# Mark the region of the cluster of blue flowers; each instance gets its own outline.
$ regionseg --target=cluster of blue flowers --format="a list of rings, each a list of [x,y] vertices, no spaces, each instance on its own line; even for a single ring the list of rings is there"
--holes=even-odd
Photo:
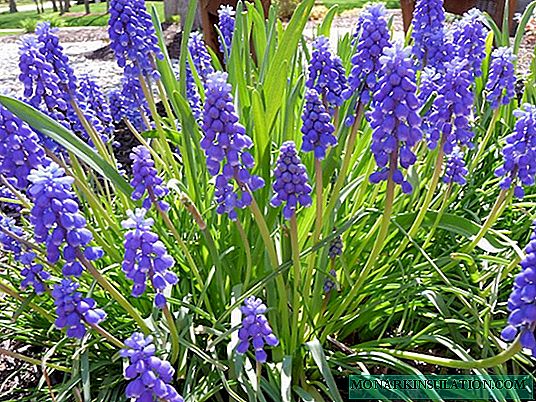
[[[158,207],[164,212],[169,209],[169,204],[161,199],[168,195],[169,190],[163,184],[163,179],[159,177],[149,150],[144,146],[141,145],[134,148],[129,158],[133,161],[132,166],[132,179],[130,183],[134,189],[131,197],[134,200],[140,200],[147,194],[143,201],[143,207],[148,210],[153,203],[157,203]]]
[[[533,356],[536,356],[536,341],[535,337],[536,325],[536,232],[533,232],[531,239],[525,250],[526,255],[520,264],[522,269],[520,273],[515,276],[513,290],[508,300],[508,308],[510,314],[507,320],[508,324],[502,332],[502,337],[507,341],[512,341],[519,333],[521,346],[531,350]]]
[[[280,147],[280,154],[274,172],[275,180],[273,184],[274,195],[271,201],[271,206],[278,207],[285,203],[283,210],[284,219],[290,220],[295,213],[299,203],[304,207],[309,207],[312,203],[311,193],[312,191],[307,173],[306,168],[302,163],[297,153],[295,145],[292,141],[287,141]]]
[[[121,357],[129,359],[129,363],[124,372],[124,378],[131,380],[126,389],[125,394],[131,401],[142,402],[151,402],[155,401],[164,402],[183,402],[183,398],[178,394],[174,387],[170,384],[173,380],[174,370],[170,363],[155,356],[156,349],[151,335],[146,337],[141,333],[135,331],[125,342],[126,347],[120,351]]]
[[[80,292],[78,292],[79,284],[69,279],[63,279],[60,284],[57,284],[52,291],[52,294],[58,317],[55,322],[56,328],[67,328],[66,335],[73,338],[82,339],[86,332],[85,322],[90,325],[97,325],[105,319],[106,315],[104,311],[96,307],[95,301],[91,298],[84,298]]]
[[[516,56],[512,53],[512,49],[508,47],[501,47],[493,50],[488,80],[486,85],[487,99],[490,102],[493,109],[497,109],[501,105],[509,104],[511,100],[515,97],[515,86],[516,80],[514,63]]]
[[[238,336],[240,341],[236,350],[238,354],[245,354],[252,343],[255,353],[256,362],[265,363],[267,359],[267,355],[264,349],[265,345],[273,346],[277,346],[279,342],[268,322],[265,314],[268,308],[263,304],[262,300],[254,296],[250,296],[244,300],[244,304],[240,309],[243,315],[242,325],[238,332]]]
[[[352,92],[347,92],[350,94],[357,91],[360,95],[360,101],[367,104],[370,100],[372,95],[377,89],[379,74],[381,67],[380,58],[386,48],[391,47],[385,7],[382,3],[367,5],[361,13],[360,18],[359,29],[357,35],[357,42],[356,53],[351,57],[352,68],[348,79]]]
[[[200,144],[205,153],[207,166],[209,173],[216,177],[215,182],[216,189],[215,195],[218,206],[216,210],[220,214],[227,213],[230,219],[235,220],[237,216],[236,208],[242,209],[250,205],[252,201],[251,193],[265,186],[264,180],[258,176],[253,175],[249,172],[254,166],[253,156],[245,150],[253,146],[251,138],[246,135],[245,129],[240,123],[234,107],[231,92],[232,87],[227,82],[227,73],[217,72],[208,76],[206,87],[206,99],[205,103],[202,128],[205,135]],[[233,179],[238,184],[238,190],[233,186]]]
[[[28,192],[34,204],[30,214],[30,221],[34,226],[35,240],[39,243],[45,243],[48,263],[57,263],[62,255],[65,262],[62,271],[65,276],[80,276],[84,268],[79,261],[79,253],[83,252],[86,259],[91,260],[99,259],[102,255],[102,250],[95,247],[87,247],[93,237],[91,232],[86,228],[86,220],[80,212],[72,188],[73,178],[66,175],[64,170],[52,161],[48,166],[32,170],[28,178],[31,183],[28,188]]]
[[[504,162],[502,166],[495,171],[496,176],[503,177],[500,183],[501,190],[507,190],[515,185],[514,190],[515,197],[522,198],[524,195],[524,190],[522,186],[530,186],[534,185],[536,176],[536,107],[532,105],[526,104],[522,110],[516,110],[514,113],[517,119],[513,133],[507,136],[506,140],[506,144],[502,151]],[[521,182],[519,185],[518,180]]]
[[[445,36],[444,30],[445,12],[443,6],[443,0],[419,0],[416,2],[412,24],[413,25],[412,36],[414,41],[413,52],[423,65],[435,65],[443,61],[443,56]]]
[[[326,276],[323,287],[324,293],[328,293],[335,288],[337,284],[336,281],[336,271],[335,269],[331,269],[328,276]]]
[[[442,180],[446,183],[456,183],[460,185],[466,184],[465,176],[467,175],[468,171],[465,166],[464,155],[460,148],[456,146],[453,150],[448,156],[445,170],[445,174]]]
[[[163,308],[166,303],[164,292],[168,286],[172,286],[178,282],[177,276],[170,270],[174,264],[173,258],[168,254],[165,246],[159,239],[157,234],[150,230],[154,222],[152,218],[145,218],[146,210],[137,208],[135,212],[127,211],[128,219],[122,222],[123,228],[130,229],[125,235],[125,254],[122,268],[128,278],[134,282],[132,293],[133,296],[138,297],[145,293],[148,277],[157,293],[154,301],[156,308]]]
[[[142,113],[149,116],[149,107],[138,78],[136,77],[125,76],[122,81],[121,90],[113,90],[108,95],[111,115],[116,123],[125,118],[139,131],[144,131],[150,129],[146,124],[143,118]]]
[[[403,192],[408,193],[412,192],[412,185],[405,180],[399,166],[407,169],[416,162],[416,157],[412,149],[423,137],[420,129],[421,121],[418,111],[420,104],[416,94],[416,76],[412,61],[409,57],[409,50],[398,43],[392,47],[386,48],[380,60],[382,64],[378,88],[373,97],[373,110],[368,115],[373,132],[371,149],[379,169],[370,176],[370,181],[375,184],[390,178],[397,184],[401,185]]]
[[[88,109],[95,113],[95,117],[99,122],[98,126],[102,128],[101,136],[104,142],[107,142],[109,138],[111,138],[114,132],[113,119],[108,101],[102,90],[92,77],[86,76],[81,77],[79,85],[79,91],[80,93],[87,103]]]
[[[306,83],[307,88],[316,90],[330,106],[341,106],[348,96],[349,87],[346,76],[345,70],[339,57],[332,55],[329,49],[329,38],[320,35],[313,43],[313,51],[309,66],[309,74]]]
[[[112,0],[110,3],[110,13],[109,26],[108,30],[112,48],[119,66],[123,68],[126,76],[140,77],[158,79],[159,77],[158,73],[155,69],[154,60],[155,57],[161,59],[163,56],[158,45],[156,34],[151,18],[146,9],[144,0]]]
[[[219,20],[218,27],[221,33],[221,37],[219,37],[220,46],[220,50],[228,59],[230,53],[235,26],[235,11],[232,6],[228,5],[221,5],[218,11]]]
[[[199,32],[191,32],[188,42],[188,48],[196,71],[202,82],[206,82],[208,75],[214,73],[214,69],[212,65],[212,61],[207,49],[206,45],[203,39],[203,35]]]
[[[301,130],[303,136],[302,151],[307,152],[313,152],[316,159],[322,160],[326,155],[328,147],[337,145],[337,139],[333,134],[335,130],[334,126],[331,122],[331,116],[326,110],[318,92],[314,89],[309,89],[305,96],[305,100],[304,111],[302,117],[303,124]]]
[[[333,239],[329,246],[328,252],[328,256],[330,259],[334,259],[339,256],[342,255],[342,251],[343,247],[342,237],[340,235]]]
[[[448,51],[451,59],[457,56],[463,60],[467,60],[471,66],[472,78],[482,76],[482,65],[485,55],[485,44],[487,33],[484,23],[484,17],[481,11],[477,9],[472,9],[465,14],[461,20],[457,22],[452,34],[452,50]]]

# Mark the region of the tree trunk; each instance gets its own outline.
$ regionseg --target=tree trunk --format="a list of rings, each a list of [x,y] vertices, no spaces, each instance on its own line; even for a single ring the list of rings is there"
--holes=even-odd
[[[164,12],[165,20],[166,22],[170,22],[172,21],[172,17],[178,14],[178,4],[179,0],[164,0]]]
[[[69,12],[70,8],[70,0],[64,0],[64,10],[65,12]]]
[[[84,0],[85,12],[85,14],[90,14],[90,5],[89,0]]]
[[[64,14],[65,12],[64,0],[58,0],[59,5],[59,9],[60,15]]]
[[[9,0],[9,13],[15,13],[17,12],[16,1],[17,0]]]
[[[189,0],[177,0],[177,13],[180,17],[180,23],[182,29],[187,16],[189,5]],[[197,10],[192,29],[194,31],[201,29],[201,17],[199,5],[199,1]]]
[[[53,12],[58,12],[58,8],[57,5],[56,0],[51,0],[52,4],[52,8]]]

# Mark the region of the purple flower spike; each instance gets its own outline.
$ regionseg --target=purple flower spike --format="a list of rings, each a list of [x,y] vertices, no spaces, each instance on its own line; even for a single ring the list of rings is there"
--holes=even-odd
[[[150,78],[159,79],[158,73],[155,69],[153,62],[154,57],[161,59],[164,58],[159,48],[157,38],[151,18],[146,9],[144,0],[112,0],[110,4],[110,13],[109,26],[108,30],[111,42],[111,46],[119,66],[124,67],[126,76],[137,77],[141,74],[146,78]]]
[[[2,106],[0,106],[0,174],[10,179],[15,187],[20,190],[25,189],[28,184],[27,178],[31,170],[43,165],[48,165],[49,161],[45,154],[44,150],[40,145],[40,140],[36,133],[25,123]]]
[[[254,146],[251,138],[246,135],[245,129],[240,123],[235,110],[231,93],[232,87],[227,82],[227,74],[222,72],[216,72],[209,75],[206,84],[206,96],[202,127],[205,134],[200,144],[207,158],[206,162],[209,173],[215,178],[215,197],[218,204],[216,211],[220,214],[226,213],[232,221],[238,218],[236,209],[244,209],[252,203],[251,193],[261,188],[265,185],[263,178],[251,174],[250,170],[255,166],[253,156],[246,150]],[[237,184],[236,188],[233,181]]]
[[[304,207],[309,207],[312,203],[311,195],[312,189],[308,182],[309,181],[306,168],[302,163],[296,151],[295,145],[292,141],[288,141],[281,146],[280,153],[274,172],[275,180],[273,185],[273,189],[275,193],[271,201],[271,206],[278,207],[285,203],[283,210],[284,219],[290,220],[295,213],[299,203]]]
[[[495,171],[496,176],[503,177],[500,186],[502,190],[507,190],[514,186],[514,193],[517,198],[522,198],[524,194],[523,186],[530,186],[534,185],[536,176],[536,106],[525,104],[523,110],[516,110],[514,113],[517,119],[515,126],[514,132],[506,137],[506,144],[502,151],[504,162],[502,166]]]
[[[235,24],[235,11],[232,6],[228,5],[221,5],[218,11],[219,20],[218,25],[222,35],[222,37],[219,37],[220,47],[220,51],[228,58],[231,50],[232,40],[234,32]]]
[[[134,332],[125,342],[126,348],[120,351],[121,357],[129,359],[129,363],[124,372],[124,376],[127,380],[131,380],[126,388],[125,395],[130,401],[143,402],[151,402],[155,401],[164,402],[183,402],[183,398],[178,394],[174,387],[169,384],[173,382],[174,370],[170,363],[155,356],[156,349],[151,336],[145,337],[142,333]]]
[[[413,27],[412,36],[414,41],[413,52],[424,65],[436,66],[443,61],[443,53],[445,36],[444,31],[445,12],[443,6],[443,0],[418,0],[416,3],[412,23]]]
[[[0,215],[0,228],[4,231],[0,231],[0,245],[4,251],[9,252],[15,255],[15,257],[19,256],[22,252],[22,248],[19,242],[3,232],[6,231],[15,235],[19,237],[23,237],[24,233],[20,227],[16,225],[15,220],[11,218]]]
[[[305,86],[310,89],[315,89],[330,106],[341,106],[344,101],[348,96],[349,88],[344,68],[339,57],[332,55],[329,49],[329,39],[323,36],[319,36],[313,43],[313,51],[309,67],[309,75]]]
[[[148,210],[154,202],[158,203],[159,208],[166,212],[169,208],[169,204],[161,199],[167,195],[169,191],[163,184],[163,180],[159,177],[149,150],[144,146],[141,145],[133,148],[130,158],[133,161],[132,166],[132,171],[133,177],[130,183],[134,189],[132,196],[132,200],[137,200],[142,199],[147,192],[147,196],[143,199],[143,207]]]
[[[267,362],[267,355],[264,350],[265,344],[273,347],[278,345],[279,341],[273,332],[265,316],[267,309],[262,300],[253,296],[244,299],[244,305],[240,308],[243,315],[242,326],[238,332],[239,343],[236,350],[238,354],[245,354],[252,343],[255,351],[256,362],[263,363]]]
[[[533,356],[536,356],[536,342],[535,338],[536,320],[536,232],[533,232],[531,239],[526,247],[525,252],[526,256],[521,262],[521,272],[515,277],[513,289],[508,301],[508,309],[510,313],[507,321],[508,325],[503,330],[501,335],[505,341],[513,341],[518,334],[521,334],[520,338],[521,346],[531,350]]]
[[[97,325],[105,319],[106,315],[103,310],[96,308],[96,304],[94,300],[90,298],[83,298],[81,293],[77,291],[79,284],[68,279],[63,279],[60,284],[56,285],[53,290],[52,294],[58,317],[55,322],[56,327],[61,328],[67,328],[67,336],[73,338],[82,339],[86,332],[85,323],[91,325]]]
[[[493,109],[497,109],[501,105],[507,105],[515,96],[515,85],[516,81],[514,63],[516,56],[512,53],[512,49],[507,47],[502,47],[494,50],[492,54],[492,58],[488,80],[486,85],[487,99],[490,102]]]
[[[136,212],[127,211],[128,219],[122,222],[123,228],[130,229],[125,235],[125,254],[122,268],[128,278],[134,282],[132,293],[133,297],[140,297],[145,291],[147,278],[149,278],[157,294],[154,302],[156,307],[161,309],[165,306],[166,300],[164,293],[167,287],[174,285],[178,282],[177,276],[170,270],[174,264],[174,260],[167,252],[165,245],[159,240],[158,235],[150,230],[154,223],[153,219],[149,218],[145,219],[146,209],[136,209]]]
[[[367,5],[363,10],[360,16],[360,28],[357,33],[357,45],[356,52],[351,58],[352,68],[348,79],[352,92],[359,91],[361,102],[365,103],[369,102],[373,93],[377,90],[379,75],[381,68],[380,58],[383,53],[385,48],[391,47],[385,7],[382,3]]]
[[[119,122],[123,118],[127,119],[139,131],[145,131],[149,129],[146,125],[142,116],[142,111],[147,116],[149,115],[150,111],[138,78],[127,76],[122,79],[122,86],[120,91],[116,90],[112,91],[108,94],[110,106],[110,110],[115,122]]]
[[[460,57],[460,59],[469,61],[471,68],[472,76],[477,77],[482,76],[482,63],[485,56],[485,44],[487,33],[484,23],[484,17],[481,11],[477,9],[470,9],[457,24],[453,32],[454,56]]]
[[[30,221],[35,227],[34,233],[36,242],[46,244],[47,261],[54,264],[63,256],[65,263],[62,271],[65,276],[80,276],[84,269],[77,257],[77,253],[83,251],[86,257],[91,260],[97,259],[102,256],[102,250],[87,246],[93,238],[92,234],[86,227],[86,220],[80,212],[72,187],[75,178],[65,175],[65,171],[52,161],[47,167],[41,167],[32,171],[28,178],[31,183],[28,189],[28,194],[34,203],[30,216]]]
[[[325,157],[328,147],[337,145],[337,138],[333,135],[335,128],[331,122],[331,116],[326,110],[317,91],[313,89],[309,89],[305,96],[306,102],[304,106],[304,111],[302,117],[303,125],[301,131],[303,135],[302,151],[307,152],[313,151],[316,159],[322,160]]]
[[[326,276],[323,289],[324,289],[324,293],[329,293],[336,285],[336,271],[333,269],[331,269],[328,276]]]
[[[104,142],[108,142],[109,138],[112,136],[114,131],[113,120],[108,102],[100,87],[92,77],[86,75],[81,78],[80,83],[80,93],[86,101],[88,108],[95,114],[95,118],[99,120],[99,124],[102,128],[101,136]]]
[[[194,67],[201,81],[205,82],[210,74],[214,73],[214,69],[212,65],[212,61],[207,49],[206,45],[203,39],[203,35],[199,32],[191,32],[188,43],[188,48],[191,55]]]
[[[330,259],[334,259],[338,256],[342,255],[342,251],[343,247],[342,237],[340,235],[331,241],[328,252],[328,256]]]
[[[465,176],[467,175],[468,171],[465,166],[464,155],[462,151],[456,146],[453,150],[451,154],[448,155],[446,166],[445,176],[443,178],[444,183],[457,183],[460,185],[465,185],[466,181]]]
[[[373,183],[377,183],[391,179],[402,187],[403,193],[412,193],[412,185],[405,180],[399,166],[407,169],[417,161],[412,149],[423,137],[420,129],[421,121],[418,111],[420,104],[416,95],[416,79],[412,60],[409,57],[409,50],[398,43],[392,47],[386,48],[380,60],[382,64],[378,89],[373,96],[373,110],[367,116],[373,129],[371,150],[374,155],[379,170],[372,174],[369,179]]]

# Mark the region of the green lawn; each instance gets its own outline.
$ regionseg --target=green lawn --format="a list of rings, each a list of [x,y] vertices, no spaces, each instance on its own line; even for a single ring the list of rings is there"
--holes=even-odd
[[[329,8],[335,4],[339,4],[339,10],[344,10],[363,7],[366,4],[370,2],[376,2],[380,1],[372,0],[322,0],[324,5]],[[399,8],[401,3],[397,0],[386,0],[382,2],[384,2],[388,8]]]
[[[68,13],[62,16],[47,9],[44,14],[39,14],[35,11],[25,11],[12,14],[8,13],[0,13],[0,29],[13,29],[22,28],[24,23],[22,21],[30,19],[43,20],[48,20],[52,19],[61,22],[63,26],[105,26],[108,21],[108,16],[106,13],[106,3],[102,2],[98,4],[91,4],[91,14],[87,15],[84,14],[84,5],[73,5]],[[163,2],[150,2],[146,2],[149,8],[153,3],[157,8],[162,19],[163,19]]]

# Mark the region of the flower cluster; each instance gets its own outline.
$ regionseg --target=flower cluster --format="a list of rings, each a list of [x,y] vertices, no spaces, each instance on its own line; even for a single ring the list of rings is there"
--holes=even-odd
[[[96,302],[91,298],[84,298],[81,293],[77,291],[79,285],[69,279],[63,279],[60,284],[57,284],[52,291],[52,294],[58,317],[55,322],[56,327],[61,328],[67,328],[67,336],[78,339],[82,339],[86,332],[85,323],[92,325],[97,325],[105,319],[106,315],[103,310],[96,308]]]
[[[515,97],[515,85],[516,81],[514,63],[516,56],[512,53],[512,49],[508,47],[501,47],[494,50],[492,54],[492,58],[488,80],[486,85],[487,99],[490,102],[493,109],[497,109],[501,104],[504,105],[508,104]]]
[[[124,372],[124,378],[131,380],[126,389],[125,394],[131,401],[144,402],[160,401],[161,402],[183,402],[183,398],[178,394],[174,387],[169,384],[173,381],[174,370],[170,363],[155,356],[156,349],[154,345],[152,336],[145,337],[142,333],[134,332],[125,342],[126,348],[120,351],[121,357],[128,358],[129,363]]]
[[[131,197],[134,200],[141,200],[147,192],[147,196],[143,199],[143,207],[148,210],[155,202],[161,210],[166,211],[169,209],[169,204],[161,199],[168,194],[169,190],[163,184],[163,180],[159,177],[149,150],[144,146],[141,145],[133,148],[130,158],[132,161],[132,179],[130,183],[134,189]]]
[[[102,131],[101,136],[103,137],[103,141],[106,142],[112,136],[114,131],[113,120],[109,104],[107,99],[100,87],[95,81],[94,79],[88,76],[85,76],[80,79],[80,85],[79,89],[80,93],[85,100],[89,109],[94,112],[96,118],[99,122],[99,126],[102,127]]]
[[[0,106],[0,173],[4,176],[12,179],[13,186],[21,190],[26,188],[28,183],[27,178],[31,170],[43,165],[48,165],[49,161],[46,157],[44,150],[40,145],[40,141],[37,135],[30,127],[4,107]]]
[[[240,123],[234,107],[231,92],[232,87],[227,82],[227,73],[217,72],[208,76],[206,87],[206,99],[205,103],[202,128],[205,135],[200,144],[205,153],[207,166],[209,173],[216,177],[215,182],[216,189],[215,196],[218,204],[217,211],[220,214],[228,213],[229,218],[233,220],[237,218],[236,208],[243,209],[252,203],[252,197],[249,191],[253,192],[264,186],[264,180],[258,176],[252,175],[249,170],[254,167],[254,160],[252,155],[245,150],[253,146],[251,138],[246,135],[245,129]],[[232,183],[234,178],[240,188],[236,190]]]
[[[441,63],[445,37],[444,30],[445,12],[443,6],[443,0],[418,0],[416,3],[412,22],[413,26],[412,35],[414,41],[413,52],[424,65],[434,65]]]
[[[21,254],[22,250],[20,243],[8,234],[13,234],[19,237],[23,237],[23,232],[21,228],[17,226],[14,219],[0,215],[0,245],[2,246],[3,250],[14,254],[16,259]]]
[[[373,132],[371,149],[379,169],[370,176],[370,181],[375,184],[391,178],[395,183],[401,185],[403,192],[408,193],[412,192],[412,185],[405,180],[397,164],[407,169],[416,162],[416,157],[412,149],[423,137],[420,129],[421,119],[418,113],[419,103],[416,93],[416,78],[412,60],[409,57],[409,50],[398,43],[391,47],[385,48],[384,54],[380,59],[382,64],[378,88],[373,97],[373,110],[368,115]]]
[[[240,308],[243,315],[242,326],[238,331],[238,335],[240,342],[237,347],[236,351],[240,354],[245,354],[252,343],[255,351],[255,357],[258,363],[265,363],[267,359],[267,355],[264,350],[265,344],[272,346],[277,346],[279,341],[273,332],[265,316],[267,309],[266,305],[263,304],[262,300],[253,296],[244,299],[244,305]]]
[[[536,356],[536,341],[535,337],[536,323],[536,232],[533,232],[531,239],[525,250],[526,256],[520,263],[522,270],[514,279],[514,283],[513,290],[508,300],[508,308],[510,314],[507,320],[508,324],[502,332],[502,337],[507,341],[512,341],[520,332],[520,340],[521,346],[531,350],[532,355]]]
[[[138,131],[144,131],[150,129],[146,124],[143,118],[142,113],[146,116],[149,114],[149,108],[138,78],[127,76],[123,78],[121,91],[114,90],[109,93],[108,96],[111,113],[116,123],[125,117]]]
[[[523,186],[531,186],[535,183],[536,171],[536,107],[532,105],[526,104],[522,110],[516,110],[514,113],[517,119],[514,132],[506,138],[506,144],[502,151],[504,162],[502,166],[495,171],[496,176],[503,177],[500,186],[502,190],[507,190],[515,184],[514,193],[516,197],[521,198],[525,195],[522,185],[516,184],[518,178]]]
[[[163,308],[166,303],[166,299],[163,293],[168,286],[172,286],[178,282],[177,276],[170,270],[174,264],[174,260],[167,252],[165,245],[159,240],[158,235],[150,230],[154,222],[151,218],[145,218],[146,210],[137,208],[135,212],[127,211],[128,219],[122,222],[123,228],[130,229],[125,235],[125,254],[122,268],[128,278],[134,282],[132,292],[132,296],[139,297],[145,292],[147,279],[148,277],[157,293],[154,302],[156,307]]]
[[[335,269],[331,269],[328,276],[325,278],[323,287],[324,293],[329,293],[336,285],[336,273]]]
[[[332,55],[329,49],[329,38],[320,35],[313,43],[313,51],[310,62],[308,79],[305,86],[310,89],[315,89],[325,100],[329,105],[336,106],[341,106],[344,101],[348,96],[349,88],[344,68],[339,57]]]
[[[303,136],[302,151],[307,152],[313,151],[315,158],[322,160],[326,155],[328,147],[337,145],[337,139],[333,134],[335,130],[334,126],[331,122],[331,116],[326,110],[317,91],[313,89],[309,89],[305,96],[305,100],[304,111],[302,117],[303,125],[301,129]]]
[[[343,247],[342,237],[340,235],[335,238],[332,241],[329,246],[328,252],[328,256],[330,259],[334,259],[338,256],[342,255],[342,251]]]
[[[367,5],[360,16],[360,30],[355,54],[351,57],[352,68],[348,79],[352,92],[359,91],[360,95],[360,100],[364,103],[368,103],[372,95],[377,89],[379,74],[381,67],[380,58],[386,48],[391,47],[385,8],[382,3]]]
[[[228,5],[221,5],[218,11],[219,20],[218,25],[222,37],[219,37],[220,46],[220,50],[226,57],[230,56],[227,54],[230,53],[235,26],[235,11],[232,6]]]
[[[189,63],[186,63],[186,96],[194,117],[197,121],[202,118],[202,114],[201,101],[198,89]]]
[[[212,64],[211,58],[209,54],[205,43],[203,39],[203,35],[199,32],[191,32],[188,42],[188,48],[196,71],[201,80],[204,82],[207,80],[209,74],[212,74],[214,71]]]
[[[126,76],[138,77],[142,75],[146,78],[151,77],[157,79],[159,76],[155,69],[154,60],[154,55],[158,58],[164,58],[159,48],[155,30],[151,18],[146,9],[144,0],[112,0],[110,3],[110,13],[109,26],[108,30],[112,48],[119,66],[124,68]]]
[[[458,146],[456,146],[448,157],[446,164],[445,174],[442,180],[446,183],[456,183],[460,185],[466,184],[465,176],[467,175],[468,171],[465,166],[464,155]]]
[[[311,195],[312,189],[308,182],[309,181],[306,168],[302,163],[296,151],[295,145],[292,141],[288,141],[281,146],[280,153],[274,172],[275,180],[273,184],[273,189],[275,193],[271,201],[272,206],[277,207],[285,203],[283,210],[284,219],[290,220],[295,213],[299,203],[304,207],[309,207],[312,203]]]
[[[484,17],[479,9],[470,9],[457,24],[453,31],[454,56],[458,56],[463,60],[467,60],[471,67],[472,75],[478,77],[482,75],[482,63],[485,56],[485,43],[487,32],[483,21]]]
[[[28,189],[28,193],[34,202],[30,215],[30,221],[35,227],[34,231],[35,239],[38,243],[46,243],[47,261],[53,264],[59,260],[62,254],[65,261],[62,272],[66,276],[80,276],[84,268],[79,261],[77,254],[84,248],[84,257],[90,260],[96,260],[102,256],[102,250],[95,247],[86,247],[93,237],[91,233],[86,227],[86,220],[80,212],[72,188],[73,178],[65,175],[65,171],[52,161],[48,166],[32,170],[28,178],[31,183]],[[66,243],[61,251],[61,246]]]
[[[443,81],[444,75],[434,67],[428,66],[421,71],[419,92],[418,95],[419,101],[421,105],[425,105],[430,99],[433,93],[438,93]],[[425,133],[429,133],[433,126],[429,120],[430,115],[434,112],[433,103],[423,117],[422,128]]]

